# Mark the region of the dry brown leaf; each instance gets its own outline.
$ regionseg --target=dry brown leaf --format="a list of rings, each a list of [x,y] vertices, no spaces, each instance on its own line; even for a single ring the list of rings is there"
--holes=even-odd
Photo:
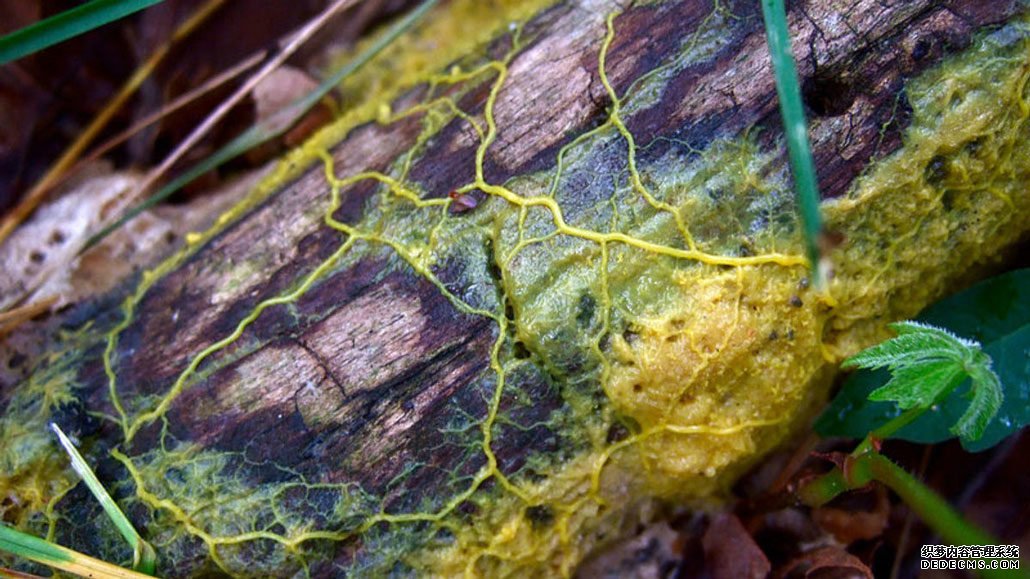
[[[319,85],[318,81],[302,70],[288,65],[284,65],[271,73],[256,85],[251,95],[255,105],[257,122],[267,124],[270,129],[286,132],[282,139],[285,145],[289,147],[298,145],[315,131],[333,118],[331,109],[324,103],[320,103],[308,111],[302,111],[289,107],[292,103],[315,91]]]
[[[7,274],[0,279],[0,311],[9,309],[19,303],[39,301],[54,296],[58,297],[55,308],[69,303],[67,279],[73,263],[90,236],[97,231],[103,220],[111,215],[112,209],[117,210],[116,200],[137,185],[139,177],[128,173],[113,173],[99,165],[93,167],[69,192],[42,206],[28,222],[22,224],[0,248],[0,269]]]
[[[863,562],[839,546],[826,546],[812,550],[801,555],[791,561],[778,570],[774,577],[778,578],[805,579],[873,579],[873,573]]]
[[[679,533],[673,529],[665,522],[659,522],[647,526],[635,537],[608,547],[598,556],[583,563],[577,571],[576,577],[586,579],[610,578],[615,579],[658,579],[670,576],[671,571],[679,565],[682,556],[678,548]]]
[[[143,213],[113,233],[101,243],[82,255],[71,272],[68,282],[73,291],[69,296],[72,301],[80,301],[105,292],[119,284],[138,268],[152,266],[178,246],[180,241],[188,232],[205,230],[222,213],[245,196],[274,165],[268,164],[204,194],[196,197],[187,204],[159,206]]]
[[[705,555],[707,569],[714,579],[743,579],[752,578],[759,579],[767,576],[771,568],[770,562],[736,515],[729,513],[714,515],[702,539]]]
[[[120,213],[119,200],[139,182],[139,176],[131,173],[114,173],[96,168],[69,191],[43,206],[0,247],[0,268],[8,275],[0,276],[0,312],[22,303],[33,303],[55,298],[53,309],[84,300],[115,287],[137,268],[149,265],[172,250],[187,232],[205,228],[223,211],[246,194],[270,167],[265,167],[240,178],[220,189],[199,197],[187,205],[158,207],[143,213],[123,226],[85,254],[78,256],[88,240],[114,215]]]
[[[252,91],[258,122],[267,120],[296,100],[315,90],[318,86],[318,82],[300,68],[284,65],[260,81]]]
[[[823,529],[829,532],[841,543],[847,545],[859,540],[866,540],[880,537],[887,526],[890,513],[890,505],[885,488],[880,485],[875,485],[869,490],[851,498],[866,499],[865,504],[859,501],[853,500],[838,507],[836,502],[813,510],[812,519]]]

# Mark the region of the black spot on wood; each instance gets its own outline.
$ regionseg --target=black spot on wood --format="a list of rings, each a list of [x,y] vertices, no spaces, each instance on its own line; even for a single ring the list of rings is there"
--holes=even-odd
[[[533,528],[546,528],[553,524],[554,520],[554,513],[552,508],[547,505],[534,505],[526,508],[525,512],[526,518],[530,521]]]
[[[815,117],[835,117],[846,113],[851,107],[855,99],[855,89],[841,76],[836,74],[815,75],[802,82],[802,96],[804,103]]]
[[[925,37],[919,39],[915,44],[910,55],[914,61],[919,62],[925,59],[930,53],[933,46],[933,39]]]
[[[594,297],[588,293],[584,293],[580,298],[578,303],[576,319],[579,325],[583,327],[588,327],[593,318],[596,307],[596,301]]]
[[[628,427],[624,424],[620,422],[614,422],[609,428],[606,437],[606,442],[610,444],[621,441],[629,437],[631,433]]]
[[[937,155],[928,163],[924,171],[924,177],[927,183],[933,185],[938,185],[948,176],[948,159],[941,155]]]
[[[516,341],[513,347],[513,351],[515,358],[520,359],[527,359],[532,355],[528,349],[522,341]]]

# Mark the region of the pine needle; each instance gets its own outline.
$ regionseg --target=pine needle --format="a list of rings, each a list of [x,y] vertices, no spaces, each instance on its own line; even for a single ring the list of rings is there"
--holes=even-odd
[[[8,334],[21,324],[47,311],[58,300],[58,296],[50,296],[41,300],[0,313],[0,339]]]
[[[335,0],[332,4],[311,20],[287,42],[277,55],[239,87],[234,94],[224,101],[197,126],[157,167],[151,170],[130,196],[130,201],[139,198],[159,180],[172,166],[240,102],[250,93],[257,84],[282,64],[335,15],[355,4],[359,0]]]

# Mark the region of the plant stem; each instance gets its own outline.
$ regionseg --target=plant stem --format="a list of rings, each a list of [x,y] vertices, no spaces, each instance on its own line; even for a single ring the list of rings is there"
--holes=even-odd
[[[89,238],[80,253],[87,251],[108,235],[144,211],[162,201],[196,178],[251,149],[287,131],[293,123],[266,123],[253,125],[214,153],[167,184],[141,203],[132,208],[117,220]],[[353,59],[349,61],[327,78],[312,92],[295,100],[275,115],[276,119],[284,115],[291,115],[295,120],[311,108],[344,80],[366,64],[412,26],[437,4],[438,0],[424,0],[421,4],[407,14]]]
[[[775,77],[776,86],[795,186],[795,193],[800,211],[808,258],[816,287],[823,290],[827,285],[820,267],[821,252],[819,245],[822,228],[817,181],[802,103],[796,64],[792,54],[784,4],[784,0],[762,0],[761,5]]]
[[[874,452],[868,452],[853,458],[850,475],[858,480],[878,480],[886,485],[896,493],[930,526],[946,541],[953,544],[978,545],[1000,544],[998,540],[968,521],[940,496],[896,464],[881,454]]]
[[[843,493],[854,489],[845,478],[843,472],[837,467],[824,474],[801,482],[797,489],[796,494],[803,504],[814,508],[821,507]]]
[[[797,492],[803,503],[816,507],[823,505],[844,492],[860,488],[875,480],[881,482],[896,493],[931,528],[947,542],[953,545],[999,545],[999,540],[967,520],[938,494],[880,453],[872,449],[848,455],[843,468],[835,468],[826,474],[807,481],[800,486]],[[1010,571],[983,569],[982,574],[987,577],[1012,576]]]
[[[868,435],[851,454],[857,456],[873,450],[873,441],[887,439],[922,415],[926,411],[926,407],[914,407],[899,415],[877,428]]]

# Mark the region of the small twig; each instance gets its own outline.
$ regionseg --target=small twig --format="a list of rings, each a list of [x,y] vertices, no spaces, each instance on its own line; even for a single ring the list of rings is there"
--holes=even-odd
[[[790,456],[777,477],[769,487],[769,492],[779,492],[786,488],[789,483],[795,476],[803,464],[809,457],[819,442],[819,438],[814,432],[807,435],[805,439],[792,451]]]
[[[250,127],[227,144],[164,186],[144,201],[128,211],[118,219],[91,237],[79,253],[84,253],[112,232],[138,215],[163,200],[200,175],[216,168],[225,162],[285,132],[295,119],[299,118],[346,78],[361,68],[428,12],[439,0],[424,0],[421,4],[403,17],[359,54],[322,81],[316,89],[292,102],[268,118]]]
[[[103,143],[80,160],[53,183],[52,188],[60,186],[75,174],[77,168],[88,162],[94,161],[115,147],[121,144],[142,130],[162,119],[167,117],[201,97],[227,83],[261,62],[267,55],[267,51],[262,50],[252,54],[242,61],[213,77],[201,85],[178,97],[164,106],[136,122],[131,126]]]
[[[183,94],[159,109],[137,121],[131,126],[103,143],[83,158],[82,163],[95,160],[149,126],[166,117],[237,77],[262,61],[267,55],[267,51],[262,50],[254,53],[230,68],[209,79],[201,85]]]
[[[0,313],[0,338],[4,337],[21,324],[47,311],[58,300],[58,296],[50,296],[41,300]]]

